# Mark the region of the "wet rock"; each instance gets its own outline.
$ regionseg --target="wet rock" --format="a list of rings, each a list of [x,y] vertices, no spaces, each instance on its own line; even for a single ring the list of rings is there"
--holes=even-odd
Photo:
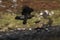
[[[32,30],[15,30],[7,32],[0,32],[0,39],[3,40],[48,40],[50,38],[56,37],[60,37],[60,26],[50,26],[52,27],[42,28],[36,28]],[[55,27],[56,27],[56,28],[55,29]]]

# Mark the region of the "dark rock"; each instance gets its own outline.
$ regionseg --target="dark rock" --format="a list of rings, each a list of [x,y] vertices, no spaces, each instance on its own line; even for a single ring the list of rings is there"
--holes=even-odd
[[[31,15],[31,11],[32,13],[33,9],[25,5],[24,7],[23,5],[22,12],[21,14],[24,16],[16,16],[15,19],[19,20],[23,20],[23,24],[26,24],[27,23],[27,19],[31,19],[33,16],[34,15]]]
[[[60,26],[51,26],[51,27],[47,27],[48,29],[47,31],[46,28],[36,28],[32,30],[25,30],[23,31],[23,30],[14,30],[14,31],[9,31],[9,32],[0,32],[0,40],[49,40],[50,38],[52,38],[51,40],[54,40],[56,38],[60,37]],[[56,37],[54,38],[54,37]],[[54,38],[54,39],[53,38]]]
[[[16,16],[15,19],[18,20],[24,20],[24,16]]]
[[[41,21],[35,21],[35,23],[39,23]]]

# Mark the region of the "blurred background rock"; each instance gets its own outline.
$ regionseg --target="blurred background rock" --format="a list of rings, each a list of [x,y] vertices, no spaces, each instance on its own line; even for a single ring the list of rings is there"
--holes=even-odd
[[[0,27],[2,28],[6,27],[7,28],[13,28],[11,29],[20,28],[30,28],[30,27],[34,28],[36,25],[36,27],[39,26],[34,23],[36,21],[40,21],[46,24],[48,20],[46,22],[46,19],[40,18],[39,13],[44,10],[46,10],[44,9],[51,11],[49,12],[53,11],[54,13],[54,15],[50,16],[53,21],[53,24],[51,25],[60,25],[60,20],[59,22],[60,18],[60,1],[58,0],[45,0],[47,1],[43,0],[16,0],[16,2],[13,0],[0,0]],[[22,24],[23,21],[21,20],[15,20],[16,15],[17,16],[20,16],[22,11],[22,7],[25,5],[26,5],[34,9],[34,10],[31,14],[35,15],[34,16],[32,19],[28,19],[27,24],[25,25]],[[40,23],[38,23],[39,25],[40,27]],[[24,27],[25,26],[27,27]]]

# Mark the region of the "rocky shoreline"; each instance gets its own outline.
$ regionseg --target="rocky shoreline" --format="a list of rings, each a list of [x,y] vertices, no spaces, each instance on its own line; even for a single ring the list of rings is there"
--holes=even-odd
[[[43,28],[44,29],[39,28],[31,30],[15,30],[7,32],[0,32],[0,40],[49,40],[49,38],[53,38],[53,40],[55,36],[56,38],[60,37],[60,26],[55,26],[57,27],[53,27]]]

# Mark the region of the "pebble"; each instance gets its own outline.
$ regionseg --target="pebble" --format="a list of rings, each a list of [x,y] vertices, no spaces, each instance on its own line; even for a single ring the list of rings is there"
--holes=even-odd
[[[13,2],[17,2],[17,0],[13,0]]]
[[[44,14],[41,12],[40,15],[41,16]]]
[[[29,30],[32,30],[32,28],[29,28]]]
[[[0,6],[1,7],[5,8],[7,6],[1,5]]]
[[[0,3],[2,3],[2,0],[0,0]]]
[[[17,30],[21,30],[21,28],[17,28]]]
[[[23,30],[25,30],[25,28],[20,28]]]

